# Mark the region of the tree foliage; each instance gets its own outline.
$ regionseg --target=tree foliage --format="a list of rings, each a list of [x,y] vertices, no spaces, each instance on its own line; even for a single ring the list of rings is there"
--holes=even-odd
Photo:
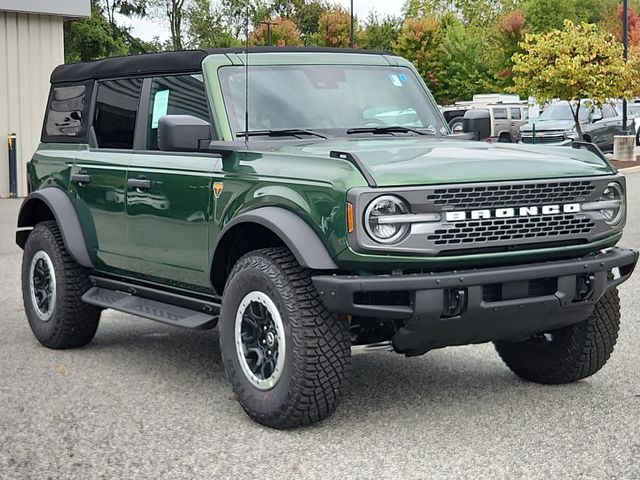
[[[268,24],[266,21],[259,24],[253,31],[250,36],[250,44],[256,46],[265,46],[269,45],[280,46],[301,46],[303,43],[300,32],[293,21],[280,17],[273,19],[268,19]],[[270,43],[268,42],[269,32],[270,28]]]
[[[600,32],[607,32],[615,36],[619,42],[622,36],[622,14],[619,0],[405,0],[402,16],[381,16],[372,11],[364,20],[355,19],[355,42],[357,47],[380,51],[391,51],[412,60],[439,102],[469,99],[473,93],[500,92],[514,88],[514,59],[524,52],[522,45],[527,34],[545,34],[555,30],[563,31],[565,20],[571,20],[575,26],[585,22],[597,25]],[[272,45],[303,45],[344,48],[350,46],[350,13],[332,0],[92,0],[92,16],[88,19],[65,22],[66,60],[83,60],[169,49],[230,47],[245,44],[247,38],[252,45],[266,45],[267,26],[262,23],[276,18],[277,25],[272,25]],[[122,16],[150,19],[165,26],[164,31],[171,31],[170,37],[144,43],[130,34],[130,30],[122,25]],[[640,0],[629,0],[631,11],[629,16],[630,54],[630,69],[640,60],[640,18],[637,13]]]
[[[359,46],[365,49],[379,51],[392,51],[398,40],[402,26],[402,21],[398,17],[388,16],[381,17],[374,12],[371,12],[366,21],[364,31],[361,35]]]
[[[610,98],[627,98],[631,96],[630,86],[633,78],[632,70],[626,66],[622,56],[622,46],[611,34],[602,32],[596,25],[583,23],[577,25],[566,19],[562,30],[558,29],[542,34],[527,34],[522,44],[523,52],[514,55],[515,90],[536,96],[539,102],[546,102],[556,98],[573,101],[572,106],[576,127],[580,140],[582,136],[579,120],[580,100],[585,98],[590,99],[595,106],[601,106]]]
[[[186,13],[187,25],[187,44],[189,48],[197,49],[212,48],[224,48],[236,46],[239,42],[231,35],[226,26],[221,12],[213,7],[211,0],[195,0],[188,8]]]
[[[446,29],[439,48],[439,62],[438,81],[434,92],[442,103],[452,103],[459,99],[472,97],[474,93],[486,91],[489,74],[489,66],[483,53],[489,47],[482,35],[482,30],[475,28],[466,28],[460,23],[454,23]]]
[[[317,31],[312,37],[313,43],[320,46],[339,48],[349,48],[351,35],[350,32],[350,13],[346,10],[340,7],[333,7],[321,15],[318,21],[318,27]],[[354,35],[359,36],[359,32],[357,29]]]
[[[440,59],[438,54],[443,38],[443,31],[440,23],[434,16],[429,16],[418,19],[407,19],[404,23],[395,48],[396,53],[411,60],[418,71],[432,89],[436,89],[438,85],[438,73],[441,69]]]

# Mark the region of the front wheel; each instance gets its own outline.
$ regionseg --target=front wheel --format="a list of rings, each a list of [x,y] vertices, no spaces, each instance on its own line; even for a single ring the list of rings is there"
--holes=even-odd
[[[329,416],[336,409],[350,353],[350,341],[346,319],[330,314],[326,309],[312,283],[310,271],[302,268],[286,248],[269,248],[252,252],[242,257],[233,268],[225,288],[220,321],[220,343],[224,366],[236,397],[247,414],[257,422],[270,427],[284,429],[315,423]]]
[[[566,384],[591,376],[603,367],[613,351],[618,335],[620,320],[620,310],[618,292],[614,289],[605,294],[597,303],[591,316],[586,321],[537,335],[523,342],[495,342],[495,346],[499,354],[508,367],[516,374],[526,380],[544,384]]]

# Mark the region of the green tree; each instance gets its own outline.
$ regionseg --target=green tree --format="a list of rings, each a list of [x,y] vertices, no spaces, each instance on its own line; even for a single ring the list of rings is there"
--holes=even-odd
[[[489,48],[483,37],[483,32],[480,28],[458,24],[449,25],[445,32],[438,50],[439,56],[439,70],[437,74],[438,80],[434,94],[440,103],[452,103],[457,100],[470,98],[476,93],[483,92],[492,81],[488,63],[485,59],[485,53]]]
[[[310,39],[312,35],[318,32],[320,18],[331,9],[325,1],[308,0],[303,2],[296,12],[293,18],[297,25],[306,43],[308,39]]]
[[[170,29],[171,41],[171,48],[174,50],[182,50],[184,42],[184,30],[186,18],[186,11],[190,6],[191,0],[148,0],[146,7],[146,11],[151,12],[153,16],[158,19],[168,21]]]
[[[371,12],[368,16],[362,36],[362,39],[359,46],[365,49],[380,51],[392,51],[394,46],[398,40],[402,26],[402,22],[400,18],[392,16],[379,17],[375,12]]]
[[[554,29],[559,29],[563,28],[563,22],[567,19],[577,23],[576,4],[576,0],[527,0],[523,6],[523,11],[527,20],[527,27],[530,32],[539,33],[547,32]]]
[[[242,43],[246,40],[245,32],[247,27],[251,28],[258,25],[260,21],[271,16],[271,5],[263,0],[222,0],[219,5],[219,11],[225,23],[225,26],[234,39]]]
[[[98,6],[93,6],[90,18],[65,22],[64,31],[65,63],[99,59],[111,56],[124,55],[128,54],[129,50],[125,41],[125,31],[110,23]]]
[[[187,41],[190,48],[200,49],[209,48],[223,48],[236,46],[237,42],[228,29],[223,19],[222,13],[211,4],[211,0],[194,0],[187,10],[186,14],[187,28]]]
[[[138,16],[142,17],[146,15],[147,0],[92,0],[92,3],[101,6],[103,11],[106,15],[109,22],[114,25],[117,23],[115,17],[116,13],[127,16]]]
[[[632,66],[627,66],[622,58],[622,45],[610,34],[602,32],[596,25],[584,23],[577,25],[567,19],[562,30],[557,29],[545,34],[527,34],[521,45],[523,52],[514,55],[514,91],[533,95],[542,103],[558,98],[570,101],[579,139],[583,138],[579,120],[580,100],[584,98],[590,99],[593,105],[600,106],[606,102],[608,98],[629,98],[631,94],[630,87],[635,76]]]
[[[504,12],[509,10],[516,9],[523,0],[406,0],[403,7],[403,13],[406,18],[421,18],[427,16],[436,16],[438,19],[451,13],[457,19],[467,25],[473,25],[486,27]]]
[[[405,20],[400,34],[394,50],[398,54],[412,61],[415,67],[431,89],[436,93],[438,85],[438,73],[441,69],[441,65],[439,57],[439,48],[442,42],[444,34],[440,23],[436,18],[431,16],[418,19],[409,18]]]

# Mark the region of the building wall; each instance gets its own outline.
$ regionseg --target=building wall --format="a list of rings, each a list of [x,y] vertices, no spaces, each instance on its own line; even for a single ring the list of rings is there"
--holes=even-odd
[[[20,196],[26,195],[26,164],[38,146],[49,89],[49,80],[51,72],[57,65],[64,63],[63,28],[63,17],[57,16],[19,13],[0,11],[0,197],[7,197],[9,193],[9,171],[7,141],[7,134],[17,133],[18,173],[18,192]]]

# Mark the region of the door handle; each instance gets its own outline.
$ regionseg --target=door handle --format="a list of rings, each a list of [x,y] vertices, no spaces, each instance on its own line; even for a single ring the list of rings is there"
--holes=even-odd
[[[78,174],[73,174],[71,177],[71,182],[81,184],[86,184],[91,183],[91,176],[85,173],[80,173]]]
[[[127,183],[129,187],[139,189],[147,189],[151,188],[151,181],[146,179],[140,178],[138,179],[128,179]]]

